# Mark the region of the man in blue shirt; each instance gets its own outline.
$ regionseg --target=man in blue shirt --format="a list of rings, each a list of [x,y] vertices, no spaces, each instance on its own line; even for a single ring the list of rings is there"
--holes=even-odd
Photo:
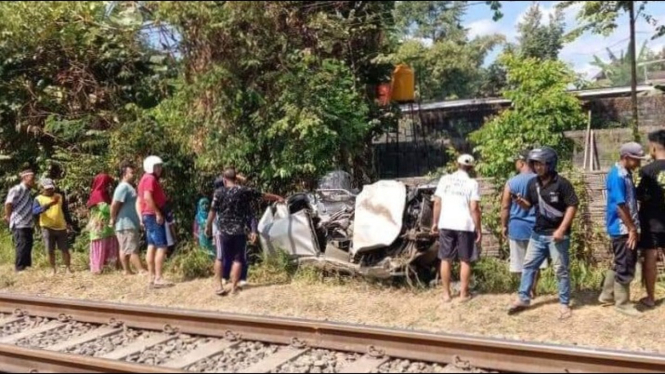
[[[604,304],[614,304],[617,311],[632,316],[636,316],[640,314],[630,303],[630,284],[634,278],[638,254],[637,247],[639,239],[639,219],[635,185],[633,181],[633,171],[641,167],[641,160],[645,159],[645,154],[641,145],[637,143],[628,143],[621,146],[620,153],[621,159],[610,171],[607,177],[607,201],[606,222],[608,235],[611,237],[614,256],[614,269],[607,272],[599,301]]]
[[[530,167],[528,161],[528,151],[523,151],[515,158],[515,166],[518,174],[510,179],[505,186],[502,198],[502,206],[501,217],[503,238],[508,241],[510,252],[510,272],[518,275],[521,279],[521,274],[523,270],[524,259],[536,220],[536,215],[535,208],[526,210],[521,207],[517,203],[513,203],[512,197],[517,195],[526,196],[528,192],[527,188],[530,181],[537,176]],[[533,298],[535,298],[539,275],[537,274],[531,293]],[[545,260],[539,269],[545,269],[549,264]]]

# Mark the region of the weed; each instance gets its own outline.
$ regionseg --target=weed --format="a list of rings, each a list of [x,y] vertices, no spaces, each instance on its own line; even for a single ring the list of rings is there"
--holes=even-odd
[[[166,271],[171,274],[180,281],[184,281],[209,277],[214,274],[214,259],[211,259],[208,253],[202,250],[194,243],[183,243],[178,251],[178,254],[171,259],[167,264]]]
[[[510,273],[507,262],[498,259],[485,257],[476,263],[473,270],[474,280],[478,290],[484,293],[509,293],[514,292],[518,289],[520,280],[517,276]]]
[[[262,253],[260,255],[260,261],[255,265],[251,266],[249,271],[250,281],[257,284],[281,284],[288,283],[292,280],[298,269],[298,266],[296,262],[292,260],[289,254],[283,251],[278,251],[272,254]]]

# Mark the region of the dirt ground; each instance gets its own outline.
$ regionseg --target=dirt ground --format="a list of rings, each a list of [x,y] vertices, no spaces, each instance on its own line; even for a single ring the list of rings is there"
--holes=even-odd
[[[453,303],[444,306],[440,301],[440,294],[437,290],[419,292],[391,289],[359,283],[348,286],[296,282],[288,285],[256,286],[245,290],[238,296],[223,298],[214,295],[212,280],[199,280],[181,283],[170,289],[152,290],[147,287],[146,278],[141,276],[124,277],[119,274],[94,276],[87,272],[80,272],[73,275],[59,274],[53,277],[43,270],[32,270],[16,276],[7,265],[0,268],[0,292],[7,292],[51,297],[95,300],[260,315],[291,317],[428,331],[438,333],[450,333],[602,348],[665,353],[665,311],[662,307],[644,313],[642,319],[632,319],[619,314],[608,308],[597,305],[593,294],[575,294],[574,316],[566,322],[557,320],[559,308],[555,297],[544,297],[537,299],[532,310],[513,317],[507,316],[506,310],[514,295],[479,295],[467,304]],[[642,295],[633,295],[634,301]]]

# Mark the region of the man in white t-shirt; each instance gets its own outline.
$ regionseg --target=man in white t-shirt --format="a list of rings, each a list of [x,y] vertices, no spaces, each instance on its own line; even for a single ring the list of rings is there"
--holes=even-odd
[[[441,262],[441,274],[444,290],[444,303],[451,302],[450,280],[453,261],[461,261],[461,301],[468,301],[471,297],[469,291],[469,284],[471,276],[471,263],[477,260],[478,255],[477,248],[482,238],[479,183],[468,175],[473,168],[476,160],[470,155],[462,155],[458,159],[459,170],[452,174],[443,176],[438,185],[434,197],[433,227],[432,232],[440,236],[439,258]]]

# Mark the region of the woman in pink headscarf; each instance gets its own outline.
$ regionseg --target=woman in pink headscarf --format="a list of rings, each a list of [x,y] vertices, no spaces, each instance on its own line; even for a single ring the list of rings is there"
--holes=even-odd
[[[113,182],[113,178],[106,174],[98,174],[93,180],[91,196],[86,204],[90,211],[90,219],[88,225],[88,229],[90,233],[90,269],[93,274],[100,274],[103,268],[106,264],[113,263],[117,264],[118,258],[118,245],[114,230],[110,225],[111,211],[111,204],[110,189]]]

